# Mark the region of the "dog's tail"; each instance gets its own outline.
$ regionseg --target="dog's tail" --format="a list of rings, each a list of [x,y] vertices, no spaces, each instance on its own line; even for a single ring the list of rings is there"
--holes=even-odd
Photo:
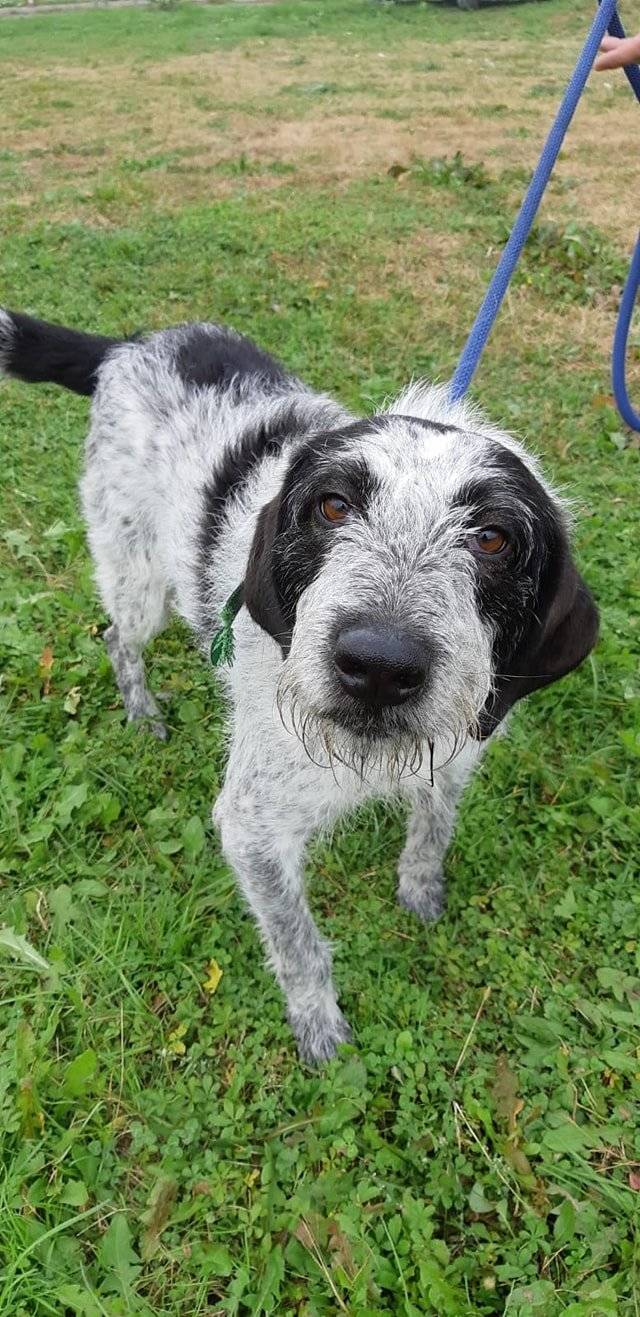
[[[53,382],[81,395],[91,395],[96,387],[98,370],[107,354],[120,340],[84,333],[0,308],[0,374],[5,373],[29,383]]]

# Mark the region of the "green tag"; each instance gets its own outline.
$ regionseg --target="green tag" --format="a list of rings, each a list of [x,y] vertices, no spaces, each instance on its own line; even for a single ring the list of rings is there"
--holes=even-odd
[[[233,623],[244,602],[244,584],[242,583],[227,600],[220,612],[221,624],[214,634],[211,645],[210,654],[210,661],[213,666],[231,665],[234,655]]]

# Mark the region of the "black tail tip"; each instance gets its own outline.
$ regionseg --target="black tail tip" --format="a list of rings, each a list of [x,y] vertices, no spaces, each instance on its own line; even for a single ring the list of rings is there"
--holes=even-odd
[[[95,390],[99,368],[109,352],[120,340],[89,334],[33,318],[22,313],[0,308],[0,371],[29,383],[54,383],[82,395],[91,395]]]

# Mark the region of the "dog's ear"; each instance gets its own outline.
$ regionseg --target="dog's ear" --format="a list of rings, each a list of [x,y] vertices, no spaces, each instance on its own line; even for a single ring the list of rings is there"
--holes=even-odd
[[[545,620],[508,661],[509,675],[496,678],[494,693],[487,702],[479,720],[479,739],[487,739],[516,702],[538,689],[557,681],[577,667],[595,646],[598,636],[598,612],[591,593],[576,569],[567,549],[563,555],[563,561],[558,580]]]
[[[273,558],[280,511],[280,499],[277,497],[263,507],[259,515],[248,562],[244,583],[244,601],[251,618],[280,645],[285,657],[288,651],[291,639],[291,628],[287,626],[283,616],[275,585],[273,571]]]

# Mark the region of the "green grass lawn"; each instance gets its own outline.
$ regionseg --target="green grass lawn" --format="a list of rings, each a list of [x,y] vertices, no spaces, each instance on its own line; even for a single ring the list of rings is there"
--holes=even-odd
[[[495,418],[524,433],[576,505],[578,559],[602,606],[602,643],[582,671],[520,708],[466,798],[449,861],[450,909],[427,931],[394,905],[394,867],[402,842],[402,820],[389,808],[367,813],[312,855],[312,906],[336,948],[335,975],[357,1042],[320,1074],[300,1068],[276,988],[208,822],[224,769],[223,717],[213,679],[176,625],[150,652],[152,686],[170,691],[171,742],[165,747],[127,728],[99,633],[105,621],[96,598],[76,498],[87,403],[57,390],[2,385],[1,635],[0,1066],[0,1313],[5,1317],[233,1314],[513,1314],[538,1317],[638,1314],[640,976],[638,627],[639,451],[611,407],[606,350],[634,216],[592,170],[588,106],[477,378],[477,396]],[[300,0],[272,7],[123,11],[1,23],[7,65],[3,88],[1,301],[83,327],[118,333],[195,317],[220,318],[253,335],[311,381],[366,411],[418,371],[443,377],[452,369],[587,17],[576,0],[479,12],[368,4],[355,0]],[[418,113],[432,126],[388,174]],[[458,109],[446,86],[462,83],[478,69],[470,107]],[[624,117],[626,97],[599,84],[595,102]],[[502,42],[515,73],[491,63]]]

